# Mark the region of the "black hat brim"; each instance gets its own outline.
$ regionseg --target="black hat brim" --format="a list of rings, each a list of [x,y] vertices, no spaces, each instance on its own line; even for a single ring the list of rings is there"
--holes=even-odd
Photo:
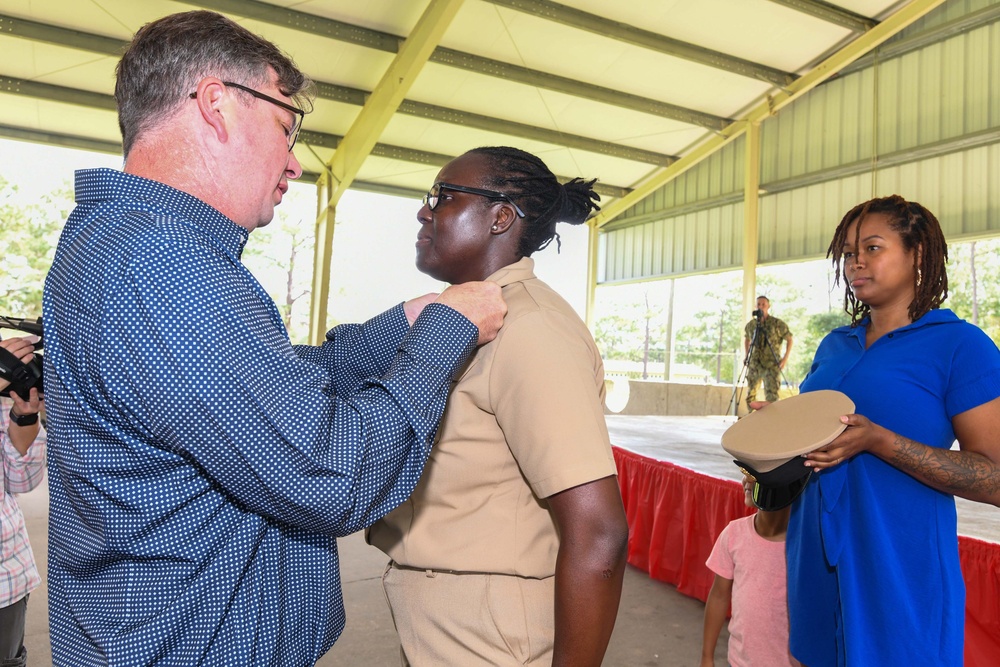
[[[748,464],[738,460],[733,461],[746,473],[755,480],[751,496],[752,503],[759,509],[766,511],[774,511],[782,509],[788,506],[802,493],[814,470],[804,465],[804,460],[800,457],[795,457],[770,471],[761,473]]]

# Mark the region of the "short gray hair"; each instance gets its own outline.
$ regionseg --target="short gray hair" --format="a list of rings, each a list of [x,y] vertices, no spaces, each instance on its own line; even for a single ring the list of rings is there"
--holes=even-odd
[[[292,60],[273,44],[218,13],[200,10],[170,15],[147,24],[138,31],[117,65],[115,95],[123,141],[123,151],[126,158],[138,136],[172,114],[194,89],[203,77],[212,76],[253,87],[267,84],[269,67],[276,72],[278,89],[297,105],[311,111],[314,83],[298,69]]]

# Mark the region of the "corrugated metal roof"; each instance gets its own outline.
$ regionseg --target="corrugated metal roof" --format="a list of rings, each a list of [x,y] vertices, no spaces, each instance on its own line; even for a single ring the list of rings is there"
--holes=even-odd
[[[412,194],[425,189],[444,160],[480,144],[512,144],[540,154],[559,175],[598,177],[608,188],[605,199],[623,194],[777,88],[775,82],[788,81],[904,3],[887,0],[841,0],[837,2],[770,0],[576,0],[557,3],[540,0],[466,0],[437,48],[361,168],[356,186]],[[167,0],[0,0],[0,136],[114,150],[120,140],[112,98],[117,49],[143,24],[166,14],[198,7],[220,10],[283,47],[311,77],[325,84],[314,113],[307,117],[296,153],[307,172],[319,173],[361,110],[361,104],[391,64],[400,41],[412,31],[428,3],[423,0],[216,0],[184,3]]]
[[[954,0],[928,14],[883,47],[762,122],[755,257],[758,264],[784,263],[825,256],[831,230],[849,208],[866,199],[897,193],[928,206],[939,218],[950,242],[978,238],[1000,232],[1000,95],[1000,0]],[[744,239],[744,139],[740,137],[660,187],[605,226],[598,282],[623,282],[745,267],[746,257],[732,241]],[[707,245],[718,249],[713,256],[684,243],[692,234],[683,232],[696,213],[707,225]],[[631,243],[638,236],[667,239],[672,252]],[[707,223],[722,215],[729,223],[723,227]],[[663,254],[673,254],[673,262],[652,261]],[[631,247],[638,255],[625,256]]]

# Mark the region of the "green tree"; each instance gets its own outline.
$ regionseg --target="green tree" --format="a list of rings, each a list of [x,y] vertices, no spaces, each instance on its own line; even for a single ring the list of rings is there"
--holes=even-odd
[[[595,340],[602,352],[604,359],[637,361],[641,359],[641,334],[638,322],[636,318],[618,314],[612,314],[599,318],[594,325],[594,334]]]
[[[698,299],[706,306],[695,315],[695,323],[683,326],[678,330],[674,343],[675,359],[682,363],[692,363],[713,371],[718,382],[729,383],[742,372],[742,365],[737,369],[734,364],[744,362],[744,319],[742,297],[742,275],[735,274],[717,289],[709,291]],[[774,308],[773,315],[785,321],[794,335],[803,324],[806,308],[801,304],[802,292],[789,281],[779,277],[765,274],[758,276],[757,294],[768,296]],[[796,384],[802,378],[786,368],[785,377],[789,383]]]
[[[949,297],[942,306],[951,308],[959,317],[969,321],[983,329],[994,341],[1000,344],[1000,239],[988,239],[969,243],[953,244],[949,249],[948,277],[949,281]]]
[[[594,337],[605,359],[644,362],[647,367],[653,363],[663,363],[665,359],[666,311],[665,305],[657,303],[646,290],[639,294],[632,294],[630,299],[622,303],[616,303],[612,306],[614,311],[597,319],[594,325]]]
[[[52,263],[57,242],[65,220],[73,204],[69,188],[64,186],[34,201],[26,201],[18,187],[0,177],[0,241],[4,249],[4,260],[0,265],[0,314],[18,317],[39,317],[42,312],[42,294],[45,278]]]
[[[263,285],[281,312],[290,339],[297,343],[306,343],[308,336],[309,301],[307,297],[311,294],[312,266],[314,239],[311,226],[301,219],[293,219],[280,209],[272,223],[253,232],[244,250],[243,261],[247,267]]]
[[[732,382],[734,366],[738,345],[742,346],[742,304],[739,298],[734,299],[728,291],[721,292],[710,291],[700,298],[707,306],[695,315],[696,323],[682,326],[677,332],[674,343],[674,358],[677,362],[694,364],[713,371],[717,382]]]
[[[832,330],[850,323],[850,318],[844,310],[813,314],[805,317],[805,323],[796,334],[793,354],[786,370],[786,376],[796,378],[795,383],[801,382],[807,375],[817,348],[822,339]]]
[[[808,302],[802,290],[794,283],[777,275],[761,274],[758,278],[758,293],[768,296],[772,303],[771,314],[783,320],[788,326],[793,336],[793,351],[789,361],[782,373],[783,380],[795,387],[803,378],[811,363],[818,340],[814,341],[809,333],[811,319],[815,314],[815,304]],[[782,355],[784,342],[775,352]]]

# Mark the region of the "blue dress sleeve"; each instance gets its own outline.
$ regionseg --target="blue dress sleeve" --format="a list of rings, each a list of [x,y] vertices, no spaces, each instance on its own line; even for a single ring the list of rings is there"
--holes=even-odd
[[[951,372],[945,396],[945,406],[949,419],[1000,396],[1000,352],[993,340],[977,327],[971,324],[963,323],[962,339],[960,344],[955,345],[951,368]]]

